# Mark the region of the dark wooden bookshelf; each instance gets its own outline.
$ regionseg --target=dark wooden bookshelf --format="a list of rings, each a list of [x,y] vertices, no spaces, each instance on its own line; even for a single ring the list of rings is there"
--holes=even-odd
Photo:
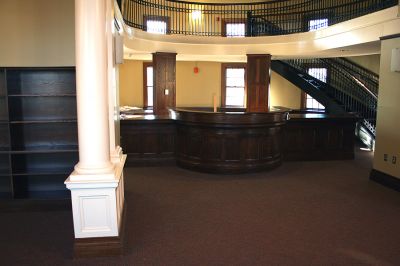
[[[69,191],[65,188],[64,181],[73,170],[74,166],[78,161],[78,150],[76,108],[75,67],[44,67],[14,68],[0,68],[0,198],[31,198],[40,199],[69,197]]]

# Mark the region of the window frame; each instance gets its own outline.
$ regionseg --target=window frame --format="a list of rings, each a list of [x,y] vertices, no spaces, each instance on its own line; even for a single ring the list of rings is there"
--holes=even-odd
[[[301,99],[301,109],[313,109],[318,110],[325,111],[326,109],[325,105],[324,108],[325,106],[324,110],[323,108],[307,108],[307,93],[303,91],[302,90]],[[312,98],[316,101],[321,105],[323,106],[323,104],[322,104],[315,99],[314,98]],[[311,95],[310,97],[312,97]]]
[[[312,18],[307,21],[307,28],[308,32],[312,32],[328,28],[329,26],[329,18],[325,17],[320,18],[312,19]],[[310,23],[311,21],[315,21],[316,20],[326,20],[327,22],[326,27],[314,29],[311,30],[310,27]]]
[[[246,37],[247,35],[247,19],[241,18],[224,18],[226,19],[222,19],[221,28],[221,36],[224,37],[228,37],[226,34],[226,25],[229,24],[244,24],[245,28],[244,36],[229,36],[229,38],[239,38]]]
[[[328,27],[335,24],[332,24],[332,22],[334,17],[331,11],[323,11],[317,15],[315,14],[306,14],[303,18],[303,22],[304,32],[314,32],[309,30],[309,23],[311,20],[324,19],[328,19]],[[324,29],[326,29],[325,27]]]
[[[170,33],[170,17],[166,16],[150,15],[144,15],[143,22],[144,20],[143,31],[147,32],[147,21],[150,20],[161,21],[166,23],[166,31],[165,35],[171,34]]]
[[[245,109],[246,105],[247,85],[246,81],[247,77],[247,64],[245,63],[222,63],[221,66],[221,107],[239,107],[237,106],[227,106],[226,103],[226,70],[229,68],[244,68],[244,93],[245,97],[243,106]]]
[[[143,109],[153,109],[154,103],[153,101],[153,106],[148,106],[148,97],[147,88],[148,90],[147,81],[147,68],[149,67],[153,67],[153,76],[154,74],[154,70],[153,63],[151,62],[143,62]],[[154,94],[154,83],[153,85],[153,96]]]
[[[306,69],[306,73],[309,75],[308,73],[309,69],[314,68],[323,68],[327,69],[326,82],[323,82],[329,85],[330,81],[330,68],[327,66],[322,64],[314,63],[308,63],[310,64],[305,64]],[[300,105],[301,109],[306,109],[307,107],[307,93],[304,91],[302,91]],[[326,110],[326,106],[325,109],[318,109],[321,110]],[[322,105],[324,104],[319,103]],[[324,81],[319,81],[322,82]]]

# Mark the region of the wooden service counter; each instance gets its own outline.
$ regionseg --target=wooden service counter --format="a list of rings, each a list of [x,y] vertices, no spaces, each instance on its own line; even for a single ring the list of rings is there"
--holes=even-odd
[[[175,122],[169,115],[163,116],[156,116],[149,114],[140,114],[136,115],[131,115],[121,116],[120,126],[121,146],[124,152],[127,155],[126,166],[145,166],[162,165],[175,163],[175,150],[176,128]]]
[[[288,114],[287,110],[272,109],[268,112],[260,113],[230,112],[213,112],[210,110],[182,109],[178,108],[171,111],[176,123],[176,147],[175,156],[177,164],[182,167],[200,171],[218,173],[237,173],[255,171],[277,167],[282,163],[283,153],[282,143],[283,135],[283,127],[286,122]]]
[[[175,108],[168,116],[136,115],[125,116],[121,121],[121,145],[124,151],[128,155],[127,166],[158,165],[175,163],[182,167],[198,171],[217,173],[239,173],[259,171],[276,167],[286,160],[316,160],[349,159],[354,158],[354,132],[357,119],[354,115],[345,115],[339,116],[324,114],[296,113],[291,111],[288,116],[288,109],[272,109],[266,113],[246,113],[239,109],[235,110],[224,110],[214,113],[210,108]]]
[[[350,114],[338,115],[333,115],[322,113],[301,113],[291,112],[289,116],[290,118],[285,127],[284,146],[285,160],[295,161],[312,160],[335,160],[354,159],[355,126],[358,119],[355,115]]]

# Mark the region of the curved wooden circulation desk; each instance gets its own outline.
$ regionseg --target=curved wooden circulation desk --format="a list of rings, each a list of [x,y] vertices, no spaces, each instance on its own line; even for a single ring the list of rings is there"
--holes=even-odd
[[[283,161],[326,160],[354,159],[354,134],[357,117],[351,114],[337,115],[321,113],[311,113],[300,111],[291,111],[287,120],[288,109],[272,109],[267,113],[246,113],[241,109],[223,109],[223,112],[212,113],[210,108],[195,108],[191,107],[172,110],[169,115],[156,116],[151,114],[137,113],[122,116],[121,125],[121,145],[124,151],[128,155],[127,162],[128,166],[155,166],[177,164],[183,167],[195,170],[219,173],[230,173],[251,172],[278,166]]]
[[[283,129],[288,117],[288,109],[281,109],[271,108],[269,112],[260,113],[230,112],[225,111],[213,112],[211,108],[177,108],[171,111],[171,116],[176,122],[176,145],[175,156],[177,164],[182,167],[199,171],[218,173],[238,173],[254,171],[277,167],[282,163],[283,153]]]

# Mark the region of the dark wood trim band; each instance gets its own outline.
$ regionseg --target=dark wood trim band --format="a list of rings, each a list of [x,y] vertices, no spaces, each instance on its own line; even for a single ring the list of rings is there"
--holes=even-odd
[[[386,40],[391,39],[398,38],[400,37],[400,33],[396,33],[398,34],[394,34],[380,37],[381,42],[382,40]]]
[[[71,199],[54,199],[50,200],[46,199],[45,200],[27,199],[1,199],[0,204],[0,213],[7,212],[37,212],[62,211],[71,211],[72,209],[71,203]]]
[[[125,201],[121,222],[120,235],[117,237],[107,237],[89,238],[75,239],[74,243],[73,252],[73,256],[75,259],[91,257],[102,257],[121,256],[124,254],[125,240],[125,235],[126,213],[127,205]]]
[[[382,172],[375,169],[372,169],[370,175],[370,179],[382,185],[400,192],[400,179]]]
[[[146,108],[148,107],[148,102],[147,83],[147,67],[152,67],[153,65],[153,63],[151,62],[143,62],[143,107]],[[153,83],[153,87],[154,89],[154,85]]]
[[[161,21],[166,23],[166,34],[170,34],[171,25],[170,21],[170,17],[166,16],[152,15],[145,15],[143,18],[144,25],[144,30],[147,31],[147,20],[154,20]]]
[[[227,68],[244,68],[245,70],[245,75],[244,79],[246,80],[246,63],[221,63],[221,107],[226,107],[226,72]],[[246,81],[245,84],[245,96],[247,92],[246,91]]]
[[[235,23],[239,24],[244,23],[246,31],[247,31],[247,19],[239,18],[224,18],[226,19],[222,19],[221,28],[221,35],[222,37],[226,37],[226,25],[229,24],[235,24]],[[245,32],[245,35],[247,35],[247,32]]]
[[[307,93],[303,91],[301,91],[300,107],[302,109],[306,109],[307,107]]]

